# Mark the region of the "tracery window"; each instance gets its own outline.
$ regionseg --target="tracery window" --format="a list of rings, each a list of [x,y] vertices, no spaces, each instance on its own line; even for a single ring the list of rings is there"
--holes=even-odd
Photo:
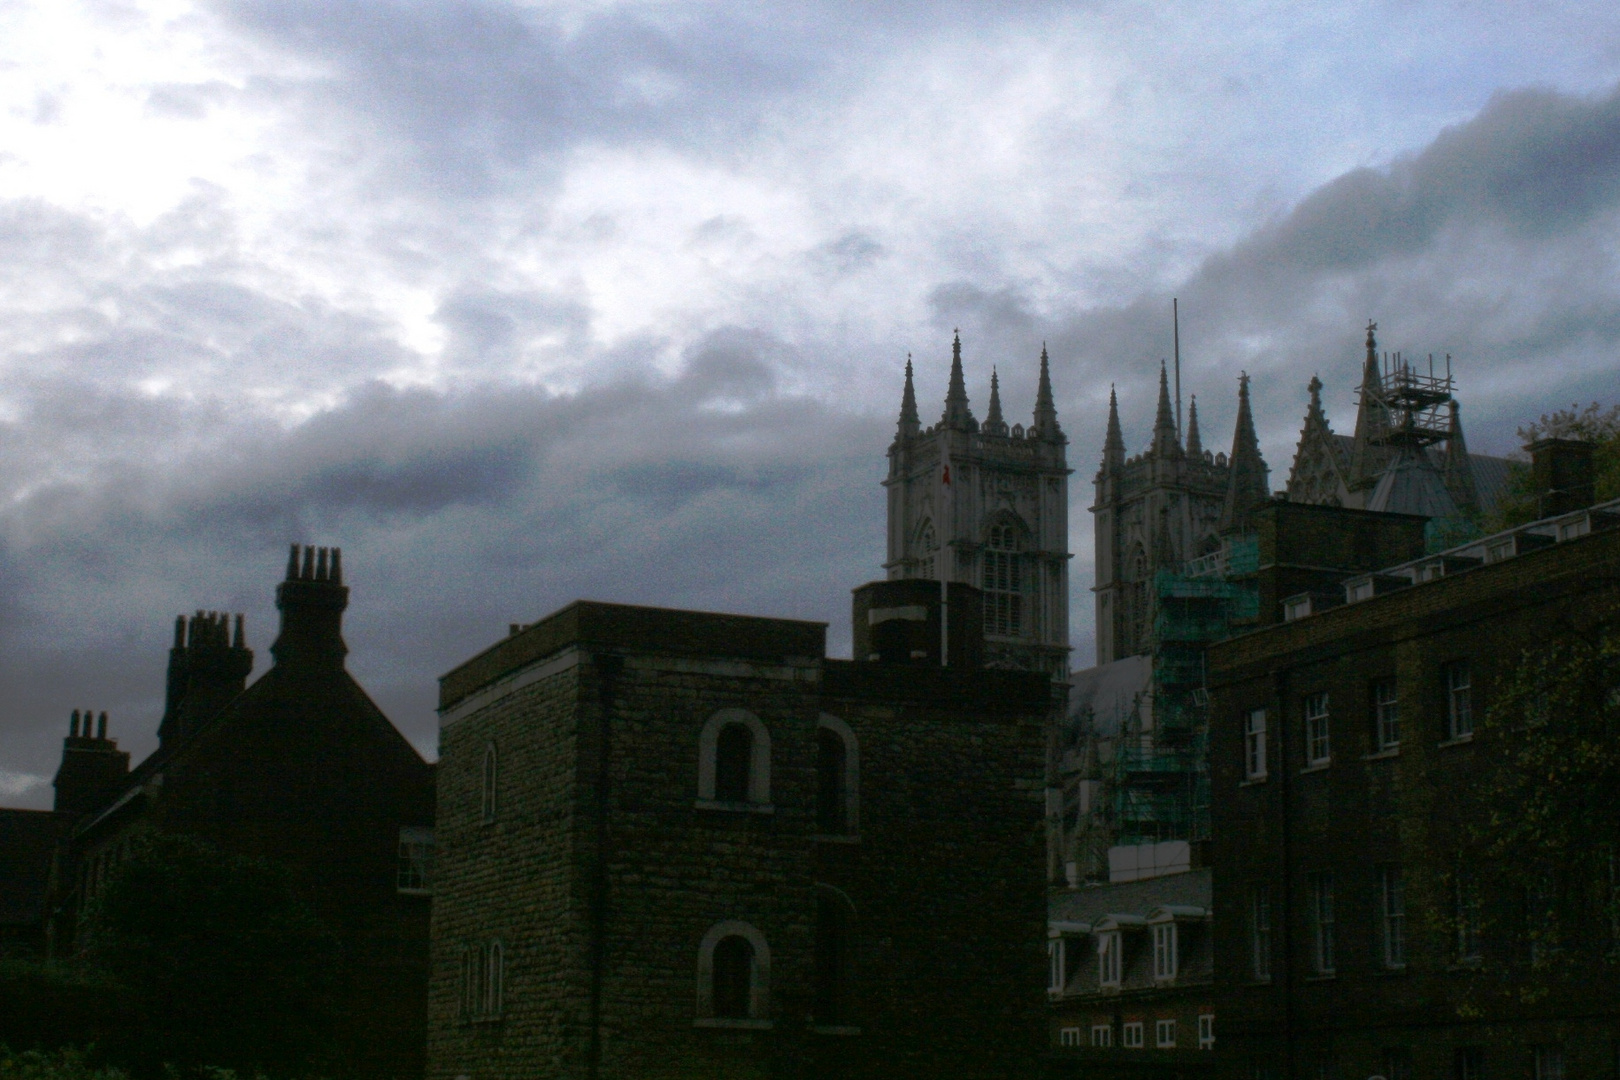
[[[1002,636],[1020,636],[1023,632],[1022,590],[1023,586],[1017,532],[1012,525],[997,525],[990,528],[983,560],[984,628],[987,634]]]

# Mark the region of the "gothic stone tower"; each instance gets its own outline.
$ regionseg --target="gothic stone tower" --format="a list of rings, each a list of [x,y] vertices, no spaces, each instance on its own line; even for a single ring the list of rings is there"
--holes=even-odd
[[[1186,562],[1218,550],[1220,533],[1241,527],[1249,508],[1266,498],[1267,471],[1259,453],[1248,400],[1247,377],[1240,381],[1239,411],[1231,458],[1202,448],[1195,397],[1189,415],[1185,448],[1178,435],[1165,372],[1162,368],[1152,444],[1146,453],[1127,460],[1116,399],[1112,392],[1103,460],[1095,479],[1095,592],[1098,665],[1151,651],[1154,643],[1153,577],[1160,569],[1178,569]]]
[[[1068,679],[1068,575],[1066,438],[1057,421],[1044,346],[1032,425],[1007,424],[1003,418],[997,377],[993,371],[988,414],[982,425],[973,415],[966,395],[959,334],[954,341],[948,396],[941,421],[925,429],[920,426],[909,359],[896,438],[889,449],[887,574],[890,579],[921,578],[973,584],[982,590],[986,666],[1046,671],[1055,681]]]

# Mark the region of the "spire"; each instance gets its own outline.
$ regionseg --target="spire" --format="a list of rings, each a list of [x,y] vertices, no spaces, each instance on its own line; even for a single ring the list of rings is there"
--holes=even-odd
[[[1008,432],[1008,426],[1004,421],[999,393],[999,384],[997,371],[993,366],[992,373],[991,390],[989,407],[987,416],[982,426],[982,430],[986,433],[1005,436]]]
[[[1366,350],[1362,379],[1359,389],[1359,404],[1351,454],[1350,472],[1346,485],[1353,491],[1370,489],[1392,457],[1383,442],[1389,427],[1389,411],[1384,401],[1375,333],[1377,324],[1369,321],[1366,337]]]
[[[1040,359],[1040,371],[1034,415],[1034,430],[1039,438],[1049,441],[1059,442],[1066,441],[1058,421],[1052,392],[1047,349],[1044,341]]]
[[[914,389],[912,361],[909,352],[906,361],[903,395],[899,417],[897,438],[904,439],[914,435],[921,429]]]
[[[1222,530],[1246,529],[1250,510],[1269,500],[1268,470],[1261,456],[1253,423],[1249,392],[1249,378],[1246,373],[1240,376],[1239,406],[1230,461],[1229,483],[1222,514]]]
[[[1460,406],[1453,397],[1449,402],[1450,420],[1443,461],[1443,475],[1446,487],[1457,507],[1466,515],[1474,516],[1479,514],[1480,508],[1471,460],[1466,445],[1460,420]]]
[[[1182,457],[1182,449],[1177,435],[1173,410],[1169,390],[1166,366],[1161,362],[1159,397],[1153,439],[1150,450],[1151,456],[1175,459]]]
[[[1122,466],[1125,456],[1125,449],[1119,417],[1116,391],[1111,383],[1109,410],[1103,460],[1103,469],[1108,470]]]
[[[1198,460],[1202,460],[1204,451],[1201,444],[1196,405],[1196,396],[1194,393],[1190,400],[1186,440],[1186,452],[1189,457]]]
[[[966,392],[961,355],[961,345],[959,330],[954,336],[952,365],[943,421],[946,426],[957,430],[976,431],[978,425],[971,412]]]

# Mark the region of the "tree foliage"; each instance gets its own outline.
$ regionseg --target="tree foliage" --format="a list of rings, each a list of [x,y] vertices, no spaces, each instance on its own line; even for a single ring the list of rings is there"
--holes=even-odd
[[[1539,420],[1519,429],[1517,433],[1522,445],[1544,438],[1577,439],[1594,443],[1594,471],[1596,500],[1600,502],[1620,497],[1620,403],[1604,409],[1594,401],[1583,409],[1576,405],[1542,415]],[[1506,488],[1490,523],[1491,532],[1534,521],[1539,515],[1539,493],[1535,489],[1528,459],[1520,454],[1514,456]]]
[[[299,894],[289,874],[271,863],[224,853],[192,837],[159,835],[148,838],[131,860],[121,866],[86,912],[82,963],[120,984],[139,1022],[109,1033],[104,1049],[111,1059],[148,1075],[166,1066],[227,1068],[245,1072],[300,1073],[329,1065],[329,1002],[336,970],[337,944]]]

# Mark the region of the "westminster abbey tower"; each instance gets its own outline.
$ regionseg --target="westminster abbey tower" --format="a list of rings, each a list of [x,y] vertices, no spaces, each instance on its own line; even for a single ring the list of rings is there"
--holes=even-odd
[[[1044,346],[1032,422],[1028,427],[1004,421],[997,375],[992,371],[988,412],[982,423],[973,416],[965,387],[960,338],[956,336],[944,413],[937,423],[924,429],[920,423],[909,359],[897,432],[889,451],[886,569],[889,579],[918,578],[970,584],[982,590],[985,666],[1045,671],[1057,682],[1068,678],[1068,520],[1066,438],[1057,420]]]

